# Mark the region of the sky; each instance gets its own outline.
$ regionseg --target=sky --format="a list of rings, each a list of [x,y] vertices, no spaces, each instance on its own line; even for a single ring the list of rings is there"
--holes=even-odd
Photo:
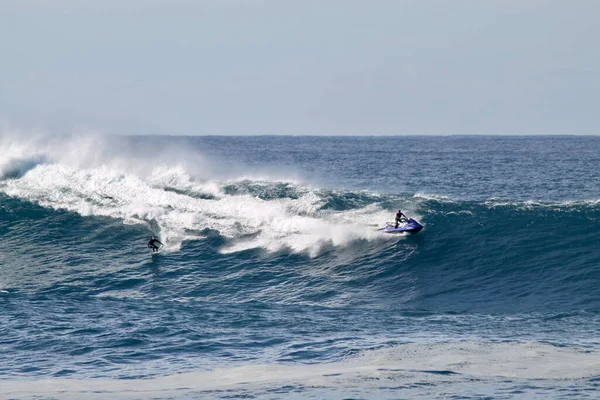
[[[600,134],[600,23],[600,0],[514,0],[196,0],[106,0],[93,2],[80,0],[0,0],[0,121],[15,128],[67,133],[85,129],[116,134],[214,135],[406,135],[493,134]]]

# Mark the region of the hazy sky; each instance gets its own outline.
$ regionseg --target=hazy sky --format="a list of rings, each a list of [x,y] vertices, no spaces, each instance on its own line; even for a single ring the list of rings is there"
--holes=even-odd
[[[0,118],[14,127],[67,133],[86,127],[110,133],[216,134],[600,134],[600,1],[388,0],[275,0],[271,1],[195,0],[100,0],[0,0]]]

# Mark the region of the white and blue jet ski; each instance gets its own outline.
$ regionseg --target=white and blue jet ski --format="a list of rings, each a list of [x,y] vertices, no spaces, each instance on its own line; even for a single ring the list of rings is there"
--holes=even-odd
[[[412,218],[409,218],[408,221],[401,221],[397,228],[395,227],[395,223],[389,222],[385,224],[387,224],[385,228],[380,228],[383,232],[392,234],[399,233],[410,233],[412,234],[417,233],[422,230],[423,226],[417,221]]]

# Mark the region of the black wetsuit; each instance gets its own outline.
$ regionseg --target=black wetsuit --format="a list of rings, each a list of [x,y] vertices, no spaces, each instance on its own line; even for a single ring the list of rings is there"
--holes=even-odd
[[[398,212],[395,217],[395,228],[398,228],[399,224],[403,216],[407,221],[408,217],[401,212]]]
[[[158,251],[159,247],[154,244],[157,243],[161,245],[162,245],[162,243],[156,239],[151,239],[148,243],[148,247],[150,248],[154,251]]]

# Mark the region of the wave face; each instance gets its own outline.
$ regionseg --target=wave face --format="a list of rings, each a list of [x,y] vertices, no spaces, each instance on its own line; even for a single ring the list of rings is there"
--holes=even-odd
[[[271,390],[329,397],[332,393],[389,395],[385,385],[372,385],[376,375],[405,388],[407,397],[431,397],[438,385],[452,385],[455,394],[468,398],[520,389],[529,398],[537,392],[528,379],[546,379],[545,399],[560,395],[559,382],[568,379],[575,394],[594,385],[599,374],[600,284],[600,138],[573,137],[316,138],[312,137],[120,137],[94,136],[22,138],[6,133],[0,141],[0,303],[0,352],[4,359],[0,372],[12,384],[2,395],[23,398],[27,390],[11,379],[56,379],[36,396],[93,395],[90,384],[118,399],[133,396],[113,378],[146,379],[148,393],[158,398],[193,396],[168,383],[172,373],[185,373],[209,397],[240,395],[263,396]],[[426,226],[418,235],[388,235],[379,231],[399,207]],[[150,257],[145,244],[153,233],[166,244],[160,256]],[[553,358],[558,369],[546,375],[537,373],[546,358]],[[212,385],[214,368],[220,368],[228,390]],[[485,386],[473,392],[473,376]],[[512,363],[515,353],[533,355]],[[496,377],[518,377],[512,384]],[[569,368],[574,360],[586,368]]]

